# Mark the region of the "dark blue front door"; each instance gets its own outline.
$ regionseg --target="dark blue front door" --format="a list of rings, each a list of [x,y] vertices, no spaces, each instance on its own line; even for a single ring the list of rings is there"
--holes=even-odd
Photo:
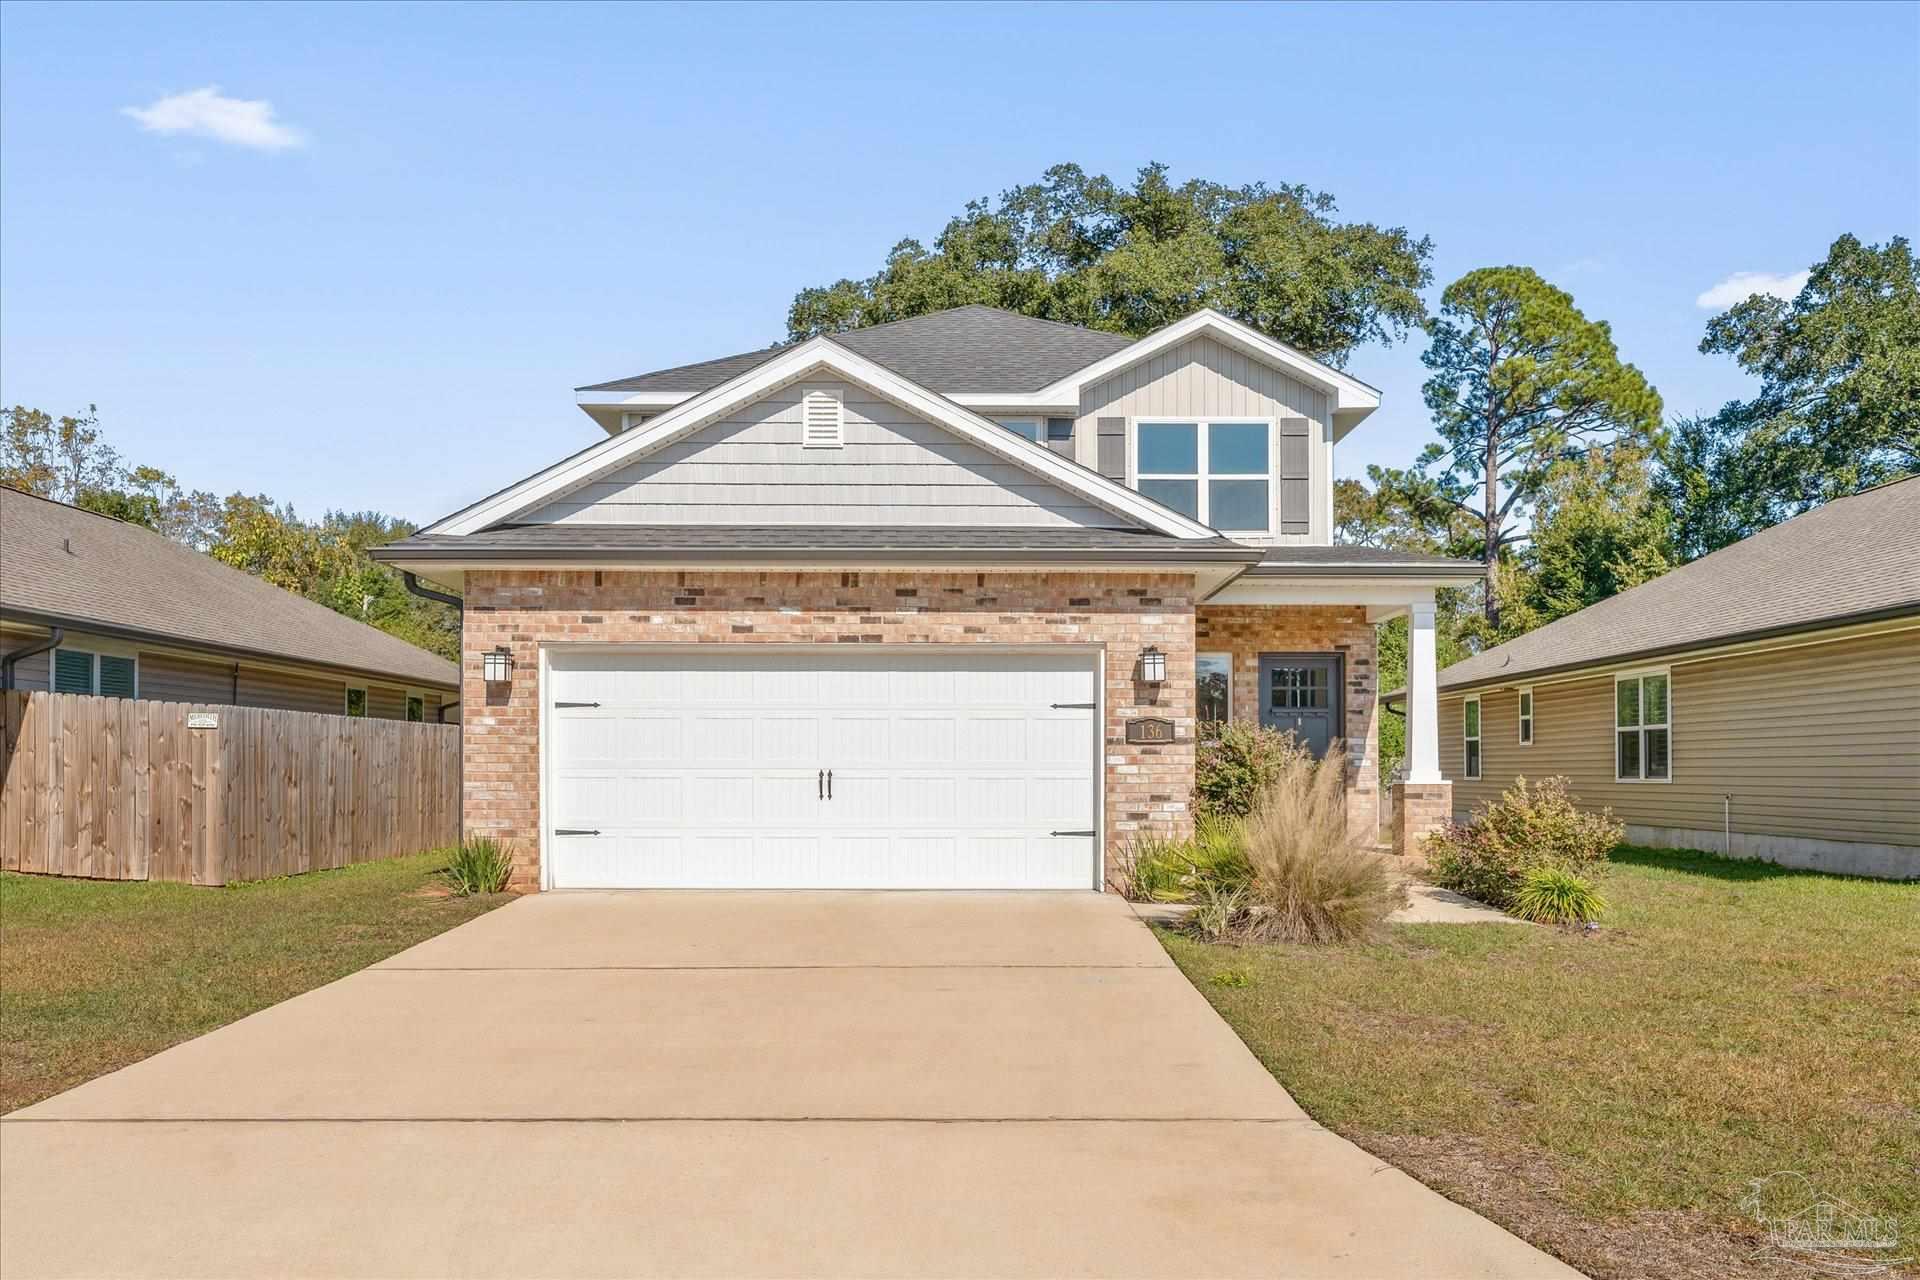
[[[1260,722],[1265,726],[1293,734],[1318,758],[1323,758],[1338,735],[1340,660],[1338,656],[1262,656],[1260,663]]]

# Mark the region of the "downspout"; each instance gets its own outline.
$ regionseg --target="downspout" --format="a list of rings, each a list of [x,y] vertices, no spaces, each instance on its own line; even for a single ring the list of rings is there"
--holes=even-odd
[[[421,598],[449,605],[460,611],[464,622],[464,603],[461,597],[422,585],[412,571],[402,571],[403,583],[408,592]],[[436,713],[438,722],[444,724],[447,711],[451,708],[458,708],[461,703],[457,700],[451,703],[442,702]]]
[[[64,635],[63,627],[53,625],[48,636],[43,643],[8,653],[0,662],[0,690],[12,690],[15,686],[14,668],[20,660],[53,650],[60,644]],[[49,672],[49,689],[52,689],[52,676]]]

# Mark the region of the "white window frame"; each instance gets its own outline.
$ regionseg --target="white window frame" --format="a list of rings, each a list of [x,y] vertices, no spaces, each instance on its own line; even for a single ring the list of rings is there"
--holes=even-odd
[[[130,697],[139,699],[140,667],[138,652],[119,651],[118,646],[104,649],[95,645],[61,644],[48,654],[47,688],[50,693],[56,689],[58,655],[63,652],[82,654],[89,658],[89,687],[86,696],[100,696],[100,663],[103,656],[125,659],[133,663],[133,691]]]
[[[1614,713],[1609,742],[1614,764],[1615,783],[1663,785],[1672,783],[1674,775],[1674,684],[1669,667],[1661,666],[1621,671],[1614,673],[1612,709]],[[1666,682],[1666,715],[1663,723],[1653,724],[1646,723],[1643,679],[1654,676],[1663,677]],[[1667,745],[1667,770],[1665,777],[1646,777],[1646,732],[1650,729],[1665,730]],[[1636,732],[1639,737],[1639,774],[1635,776],[1621,775],[1618,742],[1622,732]],[[1619,685],[1629,682],[1635,683],[1638,706],[1637,723],[1629,728],[1619,725]]]
[[[1198,718],[1197,696],[1200,660],[1218,657],[1225,662],[1227,670],[1227,703],[1225,717],[1220,723],[1230,723],[1232,719],[1233,701],[1233,655],[1226,651],[1204,651],[1195,653],[1196,703],[1195,711],[1197,723],[1201,723]]]
[[[1537,701],[1532,686],[1520,686],[1516,693],[1517,743],[1522,746],[1531,746],[1535,739],[1535,720],[1537,709]]]
[[[370,689],[364,685],[346,685],[343,691],[342,715],[349,718],[371,718],[371,710]],[[359,716],[354,716],[350,710],[351,694],[356,691],[361,693],[363,710]]]
[[[1219,533],[1234,535],[1275,536],[1277,525],[1278,482],[1277,473],[1279,443],[1276,417],[1226,415],[1222,416],[1163,414],[1134,416],[1128,419],[1127,446],[1128,486],[1139,492],[1141,479],[1192,480],[1196,483],[1198,520]],[[1190,425],[1196,427],[1196,473],[1153,472],[1143,476],[1139,469],[1139,438],[1141,426]],[[1214,426],[1266,426],[1268,459],[1266,473],[1210,473],[1210,430]],[[1212,524],[1210,506],[1210,480],[1250,480],[1258,478],[1267,484],[1266,521],[1265,527],[1229,529]]]
[[[1480,780],[1484,771],[1484,708],[1480,695],[1469,695],[1462,699],[1462,775],[1465,780]],[[1468,734],[1469,717],[1466,711],[1470,705],[1473,709],[1472,722],[1476,732]],[[1468,743],[1478,749],[1472,752],[1468,750]]]

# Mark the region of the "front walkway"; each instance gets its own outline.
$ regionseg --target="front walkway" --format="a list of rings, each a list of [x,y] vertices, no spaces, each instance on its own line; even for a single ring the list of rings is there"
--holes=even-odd
[[[360,973],[0,1120],[0,1272],[9,1275],[1000,1275],[1566,1277],[1575,1273],[1309,1121],[1174,967],[1124,902],[1096,894],[579,894],[548,894],[510,905]]]

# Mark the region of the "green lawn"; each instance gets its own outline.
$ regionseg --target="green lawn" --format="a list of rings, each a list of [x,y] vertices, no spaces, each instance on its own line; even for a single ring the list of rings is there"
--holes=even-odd
[[[1788,1169],[1864,1211],[1902,1219],[1906,1257],[1920,1257],[1920,885],[1849,879],[1668,851],[1623,849],[1602,881],[1612,908],[1597,935],[1509,925],[1400,925],[1386,944],[1364,947],[1216,948],[1161,931],[1181,968],[1314,1118],[1596,1276],[1803,1275],[1762,1250],[1737,1205],[1750,1180]]]
[[[371,964],[508,901],[506,896],[450,898],[437,891],[434,870],[443,859],[425,855],[219,889],[160,883],[83,881],[0,873],[0,1113],[14,1110]]]

